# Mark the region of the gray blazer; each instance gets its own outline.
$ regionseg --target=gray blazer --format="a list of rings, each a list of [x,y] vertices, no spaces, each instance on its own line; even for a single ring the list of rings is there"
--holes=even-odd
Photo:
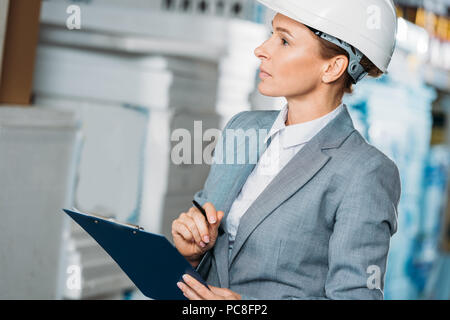
[[[203,189],[197,192],[194,197],[200,203],[210,202],[225,214],[220,226],[225,232],[219,236],[214,247],[203,256],[197,270],[210,285],[230,289],[242,295],[243,299],[382,299],[390,239],[397,229],[397,208],[401,192],[401,186],[398,168],[392,160],[365,140],[354,127],[346,105],[343,110],[303,147],[279,173],[242,216],[230,258],[228,254],[228,235],[224,224],[231,206],[256,163],[230,164],[213,163]],[[259,141],[263,141],[280,111],[247,111],[235,115],[227,124],[215,149],[215,158],[227,143],[226,129],[263,129]],[[245,147],[248,153],[256,152],[259,159],[267,146],[254,148],[246,138],[245,143],[234,143],[234,150]]]

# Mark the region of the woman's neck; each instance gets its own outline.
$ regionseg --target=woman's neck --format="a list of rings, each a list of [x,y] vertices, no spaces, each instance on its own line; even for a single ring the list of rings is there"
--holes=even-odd
[[[288,111],[286,123],[286,126],[298,124],[314,120],[323,116],[331,112],[341,105],[342,101],[342,98],[338,99],[326,99],[322,97],[317,98],[317,96],[309,98],[301,97],[286,97],[288,105]]]

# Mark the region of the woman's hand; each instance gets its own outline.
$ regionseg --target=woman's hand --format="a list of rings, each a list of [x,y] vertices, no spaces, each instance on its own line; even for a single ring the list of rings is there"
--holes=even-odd
[[[187,213],[181,213],[178,219],[174,220],[172,224],[172,234],[175,246],[177,249],[191,264],[195,268],[198,264],[205,253],[213,247],[218,236],[218,230],[221,221],[224,215],[224,211],[217,211],[212,203],[208,202],[202,207],[205,209],[209,222],[208,224],[202,213],[195,207],[191,207]]]
[[[208,285],[209,289],[201,283],[189,275],[186,274],[182,277],[185,283],[179,282],[177,284],[187,298],[191,300],[242,300],[241,295],[230,290],[226,288],[221,288]]]

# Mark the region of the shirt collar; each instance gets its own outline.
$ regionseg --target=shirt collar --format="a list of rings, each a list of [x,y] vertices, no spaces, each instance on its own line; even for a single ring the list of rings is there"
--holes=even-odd
[[[287,102],[280,111],[279,115],[278,115],[273,124],[269,133],[266,137],[265,139],[265,143],[267,143],[267,140],[272,137],[277,133],[282,130],[286,128],[285,122],[287,118],[288,106]]]
[[[265,142],[279,132],[282,137],[282,143],[284,148],[288,148],[297,145],[306,143],[312,138],[330,121],[342,111],[343,107],[343,103],[327,114],[319,118],[306,122],[288,126],[284,125],[287,119],[288,107],[288,103],[286,103],[281,110],[266,138],[265,137]]]

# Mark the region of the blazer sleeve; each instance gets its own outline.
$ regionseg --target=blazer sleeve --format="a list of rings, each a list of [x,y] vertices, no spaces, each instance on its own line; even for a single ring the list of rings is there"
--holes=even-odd
[[[401,193],[401,185],[399,172],[397,167],[393,161],[384,156],[380,161],[380,157],[374,157],[362,167],[353,177],[336,212],[334,229],[329,241],[329,267],[325,287],[326,297],[330,299],[384,299],[383,290],[390,240],[397,230],[397,209]]]

